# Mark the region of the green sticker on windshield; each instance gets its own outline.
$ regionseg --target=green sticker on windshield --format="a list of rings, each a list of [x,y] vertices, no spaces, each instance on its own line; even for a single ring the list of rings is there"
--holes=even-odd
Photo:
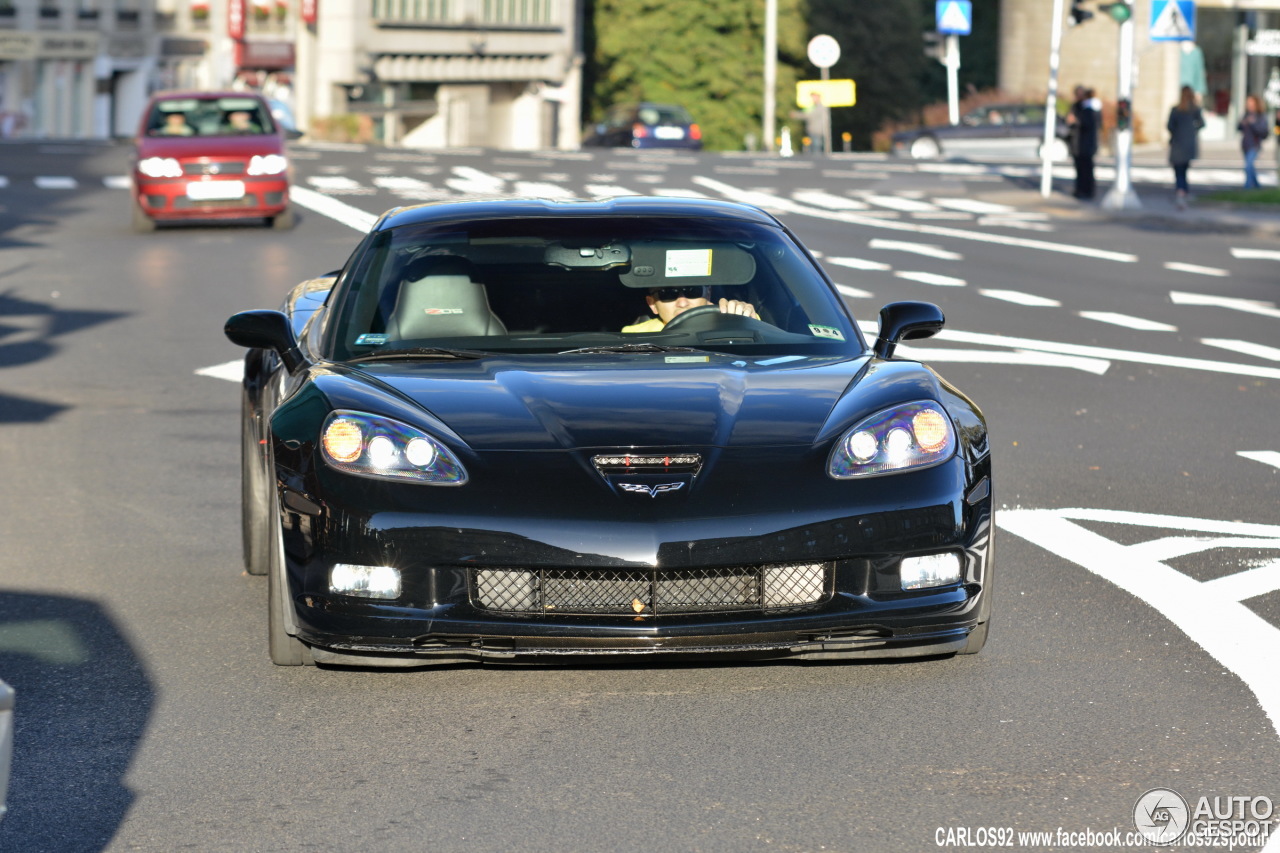
[[[812,334],[817,337],[827,338],[842,341],[845,339],[843,333],[837,328],[828,326],[816,325],[810,324],[809,328]]]

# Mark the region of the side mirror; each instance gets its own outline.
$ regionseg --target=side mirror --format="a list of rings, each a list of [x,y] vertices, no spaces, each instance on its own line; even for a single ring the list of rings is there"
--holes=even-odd
[[[284,134],[286,139],[292,141],[302,138],[305,134],[304,132],[295,128],[286,128]]]
[[[937,334],[945,325],[945,317],[939,308],[931,303],[909,301],[886,304],[881,310],[879,316],[879,333],[872,349],[878,358],[887,359],[892,357],[898,343],[903,340],[925,339]]]
[[[236,314],[229,318],[224,326],[224,334],[233,343],[243,347],[265,349],[277,352],[288,371],[292,373],[306,363],[300,351],[288,319],[282,312],[270,310],[253,310]]]

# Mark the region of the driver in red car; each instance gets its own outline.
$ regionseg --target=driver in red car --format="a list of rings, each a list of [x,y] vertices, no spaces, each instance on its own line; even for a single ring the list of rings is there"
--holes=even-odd
[[[674,318],[685,311],[712,304],[708,298],[709,288],[701,286],[655,288],[651,290],[644,296],[649,309],[655,316],[624,327],[622,333],[642,333],[660,331]],[[746,302],[721,298],[718,304],[719,310],[723,313],[736,314],[759,319],[753,305]]]

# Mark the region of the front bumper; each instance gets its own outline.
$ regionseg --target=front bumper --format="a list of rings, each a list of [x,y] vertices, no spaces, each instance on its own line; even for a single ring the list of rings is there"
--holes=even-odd
[[[289,182],[287,176],[235,176],[226,180],[210,180],[206,178],[148,178],[134,174],[135,199],[141,210],[149,217],[158,221],[263,217],[274,217],[289,207]],[[220,195],[208,190],[209,185],[231,184],[238,183],[243,187],[243,192],[227,198],[195,198],[189,188],[191,184],[203,185],[205,192],[194,195]]]
[[[510,518],[497,530],[492,519],[407,513],[358,514],[351,508],[318,501],[286,487],[281,492],[287,581],[298,637],[310,645],[316,661],[351,665],[412,666],[463,661],[528,661],[588,655],[706,655],[766,658],[907,657],[946,654],[962,649],[971,630],[988,618],[991,577],[992,497],[985,462],[974,486],[966,486],[960,461],[920,475],[911,500],[897,501],[892,509],[846,515],[828,509],[824,515],[782,513],[772,517],[699,522],[676,529],[650,523],[560,521],[543,529]],[[477,581],[487,573],[521,571],[577,578],[587,586],[605,577],[654,575],[653,590],[665,579],[688,584],[688,577],[766,564],[821,565],[822,590],[793,605],[720,603],[716,607],[663,609],[644,593],[636,594],[635,610],[619,607],[607,612],[566,612],[563,604],[505,610],[486,600]],[[404,582],[400,597],[389,602],[331,593],[328,573],[336,562],[396,566]],[[945,552],[960,556],[960,581],[932,588],[903,590],[897,570],[903,557]]]

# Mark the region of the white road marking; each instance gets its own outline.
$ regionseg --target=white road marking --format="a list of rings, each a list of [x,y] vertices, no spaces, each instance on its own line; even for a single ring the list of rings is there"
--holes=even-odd
[[[848,211],[827,211],[770,196],[766,199],[757,199],[761,194],[753,194],[711,178],[695,175],[694,182],[726,197],[752,204],[763,201],[769,206],[799,215],[804,215],[868,227],[946,237],[990,244],[1069,254],[1100,260],[1131,264],[1138,260],[1136,255],[1097,249],[1093,247],[1056,243],[1002,234],[996,234],[880,218]]]
[[[103,182],[104,186],[110,189],[129,189],[132,185],[132,179],[127,175],[116,175],[112,176],[107,176],[103,178]]]
[[[1175,304],[1219,307],[1276,318],[1280,318],[1280,311],[1273,302],[1266,302],[1259,300],[1191,293],[1178,291],[1170,291],[1171,301]]]
[[[1041,341],[1031,339],[943,329],[935,339],[965,343],[1041,351],[1134,363],[1235,375],[1280,379],[1280,369],[1276,368],[1161,355],[1093,346]]]
[[[77,188],[78,183],[74,178],[67,176],[37,176],[34,180],[35,186],[41,189],[60,190],[71,190]]]
[[[1260,344],[1245,341],[1226,339],[1207,338],[1199,340],[1202,344],[1274,361],[1280,361],[1280,349]]]
[[[1280,468],[1280,451],[1240,451],[1236,454],[1242,457],[1278,468]]]
[[[1017,212],[1016,207],[973,199],[961,198],[933,198],[932,203],[945,208],[977,214],[1012,214]]]
[[[1225,277],[1230,275],[1230,271],[1225,269],[1190,264],[1177,262],[1165,262],[1163,266],[1172,271],[1177,271],[1210,276]]]
[[[1280,260],[1280,250],[1275,250],[1244,248],[1231,248],[1231,254],[1238,259],[1259,259]]]
[[[322,193],[342,195],[359,195],[372,194],[375,190],[365,187],[349,177],[341,175],[322,175],[309,177],[306,182]],[[297,189],[297,184],[290,191]]]
[[[874,294],[868,291],[846,285],[836,284],[836,289],[843,295],[850,298],[871,298]]]
[[[1177,331],[1177,327],[1163,323],[1113,312],[1087,311],[1078,311],[1078,315],[1084,318],[1142,331]]]
[[[962,287],[966,285],[966,280],[935,273],[920,271],[895,271],[893,275],[903,279],[936,286],[955,287]]]
[[[295,184],[290,191],[291,201],[309,210],[328,217],[362,233],[370,230],[378,217],[314,190]]]
[[[686,188],[658,188],[653,190],[652,194],[657,196],[679,198],[697,198],[701,199],[710,198],[706,194],[698,191]]]
[[[824,260],[838,265],[861,270],[891,270],[891,265],[875,261],[849,257],[829,257]]]
[[[1062,303],[1057,300],[1032,294],[1009,290],[989,289],[979,289],[979,293],[984,296],[1030,307],[1060,307]]]
[[[927,348],[900,344],[896,351],[897,355],[925,363],[956,363],[1009,364],[1050,367],[1061,367],[1075,369],[1096,375],[1102,375],[1110,368],[1110,361],[1038,352]]]
[[[1141,545],[1125,547],[1077,523],[1091,521],[1133,525],[1165,530],[1222,533],[1241,538],[1273,540],[1280,548],[1280,526],[1218,521],[1118,511],[1081,509],[1027,510],[998,510],[995,520],[1000,527],[1090,571],[1129,592],[1157,610],[1222,665],[1237,675],[1253,693],[1275,729],[1280,733],[1280,679],[1275,678],[1275,661],[1280,652],[1280,631],[1235,597],[1266,586],[1270,571],[1257,576],[1250,569],[1241,580],[1234,575],[1203,584],[1156,559],[1142,556]]]
[[[585,186],[587,193],[594,198],[607,198],[611,197],[639,195],[639,193],[624,187],[612,184],[604,184],[590,183]]]
[[[792,193],[792,198],[799,202],[833,210],[870,210],[870,205],[860,201],[819,190],[800,190]]]
[[[194,374],[240,383],[243,379],[243,358],[232,361],[196,370]]]
[[[548,182],[516,181],[514,185],[516,194],[523,197],[553,199],[572,199],[576,197],[574,193],[560,185]]]
[[[1206,586],[1211,588],[1214,594],[1236,601],[1241,601],[1280,590],[1280,559],[1269,564],[1206,582]]]
[[[489,174],[475,168],[466,166],[455,166],[452,171],[455,177],[446,179],[445,183],[452,188],[467,195],[497,195],[503,193],[505,182],[503,178]]]
[[[873,249],[908,252],[935,258],[949,260],[963,260],[963,255],[935,245],[903,241],[887,240],[876,238],[870,241],[869,246]]]
[[[0,176],[0,190],[9,186],[9,182],[8,178],[4,176]]]
[[[904,212],[930,212],[939,209],[930,203],[895,195],[867,195],[863,198],[868,202],[888,209]]]

